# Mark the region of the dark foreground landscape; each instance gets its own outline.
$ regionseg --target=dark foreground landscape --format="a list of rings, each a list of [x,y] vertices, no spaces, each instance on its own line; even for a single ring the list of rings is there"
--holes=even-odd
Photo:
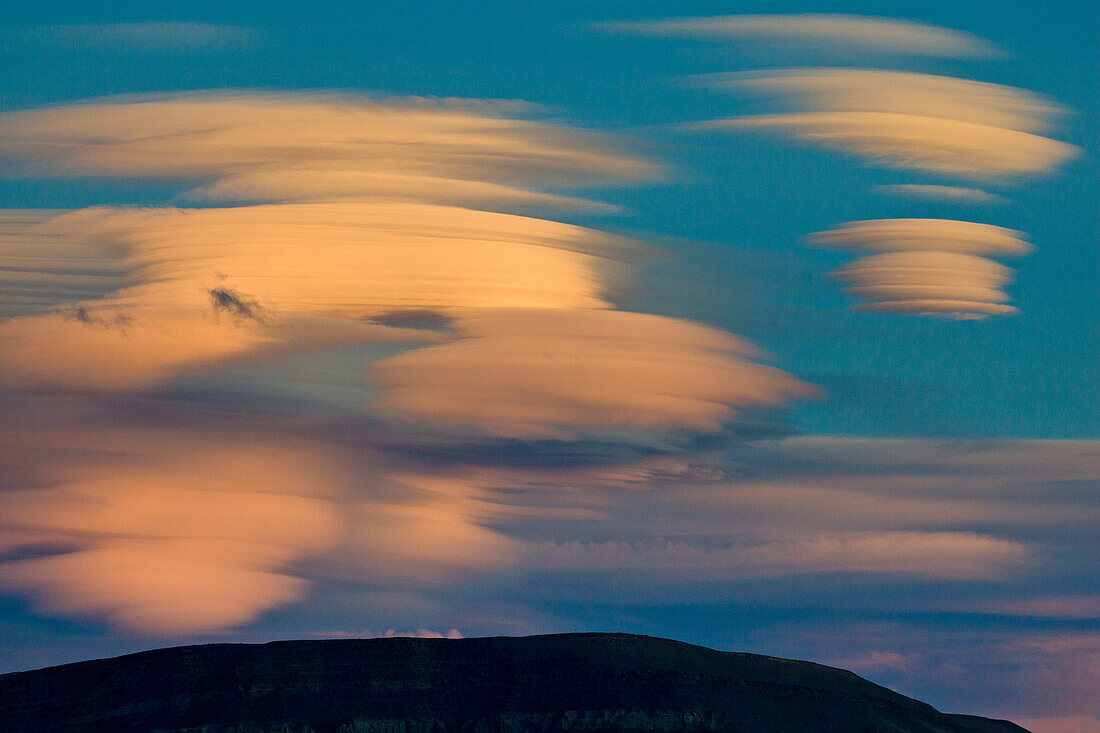
[[[0,724],[7,733],[29,731],[122,733],[128,731],[227,733],[491,733],[569,731],[897,732],[1006,733],[1025,730],[1011,723],[963,715],[949,715],[867,681],[850,672],[813,663],[718,651],[668,640],[623,634],[567,634],[516,638],[505,637],[458,640],[405,638],[277,642],[263,645],[219,644],[173,648],[0,676]]]

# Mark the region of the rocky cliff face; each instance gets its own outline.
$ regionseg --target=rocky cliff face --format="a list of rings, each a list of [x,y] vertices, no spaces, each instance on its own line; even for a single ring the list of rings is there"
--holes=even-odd
[[[1018,733],[1024,729],[1003,721],[945,714],[844,671],[810,663],[743,654],[726,653],[666,640],[622,634],[573,634],[518,638],[466,639],[389,639],[281,642],[263,645],[209,645],[166,649],[0,677],[0,719],[8,733],[121,733],[141,731],[204,733],[549,733],[555,731],[783,732]]]

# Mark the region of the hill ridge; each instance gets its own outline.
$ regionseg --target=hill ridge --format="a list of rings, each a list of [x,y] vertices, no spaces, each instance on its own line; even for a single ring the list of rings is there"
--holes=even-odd
[[[373,639],[278,640],[259,644],[219,643],[163,648],[0,676],[0,715],[9,731],[36,733],[116,733],[143,731],[202,733],[546,733],[553,731],[781,732],[1018,733],[1024,729],[1006,721],[947,714],[844,670],[807,661],[723,651],[659,637],[608,632],[447,639],[396,637]]]

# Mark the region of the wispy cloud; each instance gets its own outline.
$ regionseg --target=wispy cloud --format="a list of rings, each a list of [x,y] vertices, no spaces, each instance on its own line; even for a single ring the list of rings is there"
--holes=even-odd
[[[537,547],[533,557],[538,568],[554,570],[585,568],[590,573],[630,574],[646,586],[723,583],[738,579],[826,573],[908,575],[966,579],[989,579],[1026,560],[1026,546],[977,534],[953,532],[884,532],[880,533],[849,533],[753,544],[737,544],[715,548],[682,542],[650,543],[598,542],[545,543]]]
[[[829,51],[856,50],[905,55],[960,57],[985,57],[998,55],[999,51],[991,44],[973,35],[964,32],[906,20],[856,15],[824,14],[795,14],[791,15],[736,15],[671,19],[650,21],[609,23],[602,26],[610,30],[660,36],[679,36],[710,39],[764,42],[794,48],[812,47]]]
[[[919,199],[929,199],[952,202],[975,204],[999,204],[1004,203],[1008,200],[1002,196],[979,189],[966,187],[931,184],[884,184],[875,187],[876,191],[895,196],[911,197]]]
[[[244,51],[262,44],[266,34],[256,29],[242,26],[189,22],[149,22],[41,26],[25,29],[18,36],[24,43],[47,44],[54,47],[82,51],[155,53],[160,52],[199,51]]]

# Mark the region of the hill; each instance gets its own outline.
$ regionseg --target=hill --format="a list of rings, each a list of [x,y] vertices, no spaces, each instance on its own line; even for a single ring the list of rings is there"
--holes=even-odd
[[[968,733],[1018,733],[1025,730],[1011,723],[961,715],[948,715],[843,670],[817,664],[749,654],[722,652],[659,638],[622,634],[566,634],[516,638],[432,639],[403,638],[275,642],[261,645],[217,644],[171,648],[0,676],[0,719],[8,733],[121,733],[141,731],[205,733],[547,733],[551,731],[662,731]]]

